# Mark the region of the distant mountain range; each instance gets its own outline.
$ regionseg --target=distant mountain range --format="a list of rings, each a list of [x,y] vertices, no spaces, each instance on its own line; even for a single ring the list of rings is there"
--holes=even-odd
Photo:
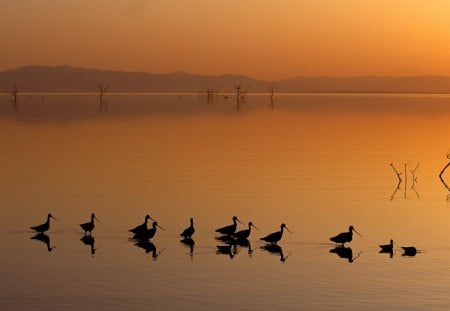
[[[210,89],[216,92],[234,92],[237,85],[241,85],[243,90],[251,92],[267,92],[273,88],[275,92],[357,92],[370,93],[374,92],[401,93],[450,93],[450,77],[438,76],[388,77],[365,76],[355,77],[297,77],[289,79],[269,81],[264,81],[241,75],[226,74],[220,75],[197,75],[180,72],[165,74],[157,74],[142,72],[127,72],[77,68],[69,66],[58,66],[54,67],[40,66],[27,66],[11,70],[0,72],[0,92],[9,92],[16,84],[20,92],[98,92],[97,86],[101,83],[109,86],[109,92],[199,92]]]

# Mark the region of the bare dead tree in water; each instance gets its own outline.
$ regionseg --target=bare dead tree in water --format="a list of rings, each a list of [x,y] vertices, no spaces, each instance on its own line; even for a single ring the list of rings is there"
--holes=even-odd
[[[17,106],[17,95],[19,91],[17,86],[18,85],[14,84],[13,89],[11,91],[11,95],[13,96],[14,106]]]
[[[274,89],[272,86],[271,90],[271,94],[270,96],[271,102],[271,109],[275,108],[274,107]]]
[[[419,199],[419,194],[416,188],[415,189],[415,185],[417,182],[417,178],[415,174],[420,165],[420,163],[418,163],[416,167],[412,170],[410,171],[412,175],[412,180],[413,178],[411,189],[412,190],[416,193],[417,198]]]
[[[445,181],[443,177],[443,175],[448,167],[450,166],[450,161],[444,166],[444,167],[441,171],[439,175],[439,177],[441,181],[445,187],[446,189],[450,191],[450,187]],[[450,152],[446,154],[446,157],[450,160]],[[448,201],[450,199],[449,195],[447,198]]]
[[[209,102],[211,102],[215,100],[219,97],[219,93],[214,90],[215,89],[208,88],[201,92],[200,93],[201,96]]]
[[[402,178],[401,177],[402,173],[401,173],[397,170],[393,164],[394,163],[390,163],[390,165],[396,174],[398,179],[398,183],[392,195],[391,196],[391,201],[393,200],[397,192],[401,189],[400,186],[402,182]]]
[[[237,108],[239,111],[240,106],[240,102],[241,90],[242,86],[240,83],[237,87],[236,85],[236,96]]]
[[[397,176],[398,180],[398,182],[391,197],[391,201],[394,199],[398,191],[402,189],[401,186],[403,182],[404,184],[404,199],[407,199],[408,177],[407,167],[410,162],[406,163],[404,163],[404,167],[403,172],[398,171],[392,162],[390,165],[394,171]],[[418,199],[419,199],[419,194],[415,186],[417,182],[416,172],[420,165],[420,163],[418,163],[414,169],[410,170],[410,172],[412,176],[412,184],[410,188],[410,190],[414,191]],[[404,176],[403,178],[402,180],[402,175]]]
[[[103,82],[96,86],[99,88],[99,94],[100,106],[100,110],[103,111],[103,97],[106,92],[107,91],[109,87],[108,85],[104,85]]]
[[[236,91],[236,100],[237,106],[236,106],[239,111],[240,107],[240,101],[243,100],[241,101],[245,100],[248,91],[248,87],[244,90],[243,91],[242,84],[239,84],[235,87]]]
[[[412,175],[413,180],[412,187],[412,189],[415,185],[416,182],[417,184],[417,177],[415,176],[415,172],[416,172],[420,165],[420,163],[418,163],[416,167],[412,170],[410,171]]]

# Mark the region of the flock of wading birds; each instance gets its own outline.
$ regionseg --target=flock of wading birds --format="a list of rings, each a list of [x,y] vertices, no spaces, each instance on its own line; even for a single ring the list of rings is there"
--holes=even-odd
[[[252,222],[248,222],[248,229],[237,231],[237,222],[243,224],[236,216],[232,216],[232,224],[216,229],[215,232],[222,234],[217,239],[227,243],[227,245],[217,245],[218,253],[229,254],[232,259],[233,254],[232,246],[241,245],[248,246],[248,238],[250,235],[252,227],[259,230]],[[129,230],[133,235],[133,239],[141,243],[149,242],[155,235],[158,228],[164,230],[155,220],[147,214],[143,223]],[[353,237],[353,232],[361,236],[353,226],[349,226],[348,231],[340,233],[330,238],[331,241],[341,245],[329,251],[338,254],[340,257],[348,259],[351,263],[354,260],[351,248],[343,246],[347,243],[351,242]],[[292,233],[287,227],[283,222],[280,227],[280,231],[273,232],[259,239],[268,243],[263,248],[269,252],[280,253],[281,258],[284,262],[284,256],[281,249],[277,244],[282,238],[285,229],[292,234]],[[94,221],[98,220],[93,212],[90,221],[79,225],[84,232],[84,236],[82,240],[87,244],[91,243],[92,248],[93,244],[92,232],[95,227]],[[50,218],[57,220],[52,214],[48,214],[46,222],[40,225],[29,227],[39,234],[33,238],[45,241],[44,233],[50,229]],[[193,218],[190,218],[190,226],[183,230],[179,235],[183,238],[182,242],[192,247],[194,243],[192,239],[195,230]],[[380,249],[380,253],[389,253],[392,258],[394,250],[394,243],[391,238],[389,244],[379,245]],[[402,256],[415,256],[418,251],[414,246],[402,247],[404,252]],[[149,219],[153,221],[152,225],[149,229],[148,224]],[[92,254],[96,251],[92,249]]]

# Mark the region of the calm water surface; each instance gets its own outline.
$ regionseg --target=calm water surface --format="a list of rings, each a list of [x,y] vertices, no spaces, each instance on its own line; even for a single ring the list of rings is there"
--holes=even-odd
[[[276,95],[273,104],[267,95],[251,95],[237,107],[233,97],[207,102],[195,95],[110,95],[102,104],[92,95],[21,95],[16,106],[7,95],[0,97],[0,245],[0,300],[5,310],[125,310],[381,310],[388,309],[447,310],[450,305],[450,191],[437,176],[448,161],[445,154],[450,151],[450,95]],[[245,223],[252,221],[261,231],[252,231],[249,247],[237,246],[234,255],[217,254],[215,228],[229,224],[234,214]],[[144,214],[151,214],[166,231],[157,231],[152,250],[136,246],[127,229],[143,222]],[[353,257],[349,260],[329,251],[336,247],[328,238],[345,230],[352,224],[363,235],[350,242]],[[259,238],[278,229],[283,221],[294,234],[286,233],[275,253],[265,250]],[[45,242],[31,239],[35,235],[28,227],[42,223],[49,212],[59,219],[48,232],[50,252]],[[94,246],[84,245],[78,224],[87,221],[93,211],[100,220],[93,233]],[[196,220],[195,247],[180,243],[179,233],[187,226],[190,216]],[[386,244],[392,237],[397,242],[393,257],[378,253],[378,244]],[[422,251],[414,257],[404,257],[399,247],[413,245]],[[390,163],[403,173],[400,186]],[[450,170],[443,175],[450,185]],[[418,164],[414,183],[411,172]]]

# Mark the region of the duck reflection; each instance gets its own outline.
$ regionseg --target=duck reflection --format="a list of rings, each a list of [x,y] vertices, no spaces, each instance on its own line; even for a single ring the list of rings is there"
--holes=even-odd
[[[92,256],[94,256],[96,251],[99,248],[95,248],[95,238],[93,236],[89,235],[85,235],[79,240],[84,244],[90,246],[90,251]]]
[[[47,234],[43,233],[39,233],[34,236],[30,238],[44,243],[45,244],[46,244],[48,252],[51,252],[52,250],[55,246],[51,247],[50,242],[50,238]]]
[[[280,261],[282,262],[285,262],[288,257],[284,255],[282,247],[276,244],[268,244],[266,245],[260,247],[260,248],[272,254],[281,256],[280,257]]]
[[[181,240],[180,239],[180,243],[184,244],[185,246],[189,247],[190,251],[190,256],[192,257],[194,252],[194,248],[195,242],[192,238],[185,238]]]
[[[227,255],[231,258],[229,259],[233,259],[236,254],[237,254],[236,245],[235,243],[230,243],[226,245],[216,245],[217,249],[216,254],[220,254]]]
[[[360,253],[359,252],[357,256],[353,257],[353,252],[351,248],[352,247],[338,246],[329,251],[330,253],[334,253],[338,255],[340,258],[347,259],[349,263],[352,263],[353,262],[360,256],[361,252]]]
[[[152,256],[153,260],[156,260],[162,251],[158,252],[156,247],[153,243],[148,240],[139,240],[138,242],[134,244],[137,247],[144,249],[147,254],[152,252]]]

